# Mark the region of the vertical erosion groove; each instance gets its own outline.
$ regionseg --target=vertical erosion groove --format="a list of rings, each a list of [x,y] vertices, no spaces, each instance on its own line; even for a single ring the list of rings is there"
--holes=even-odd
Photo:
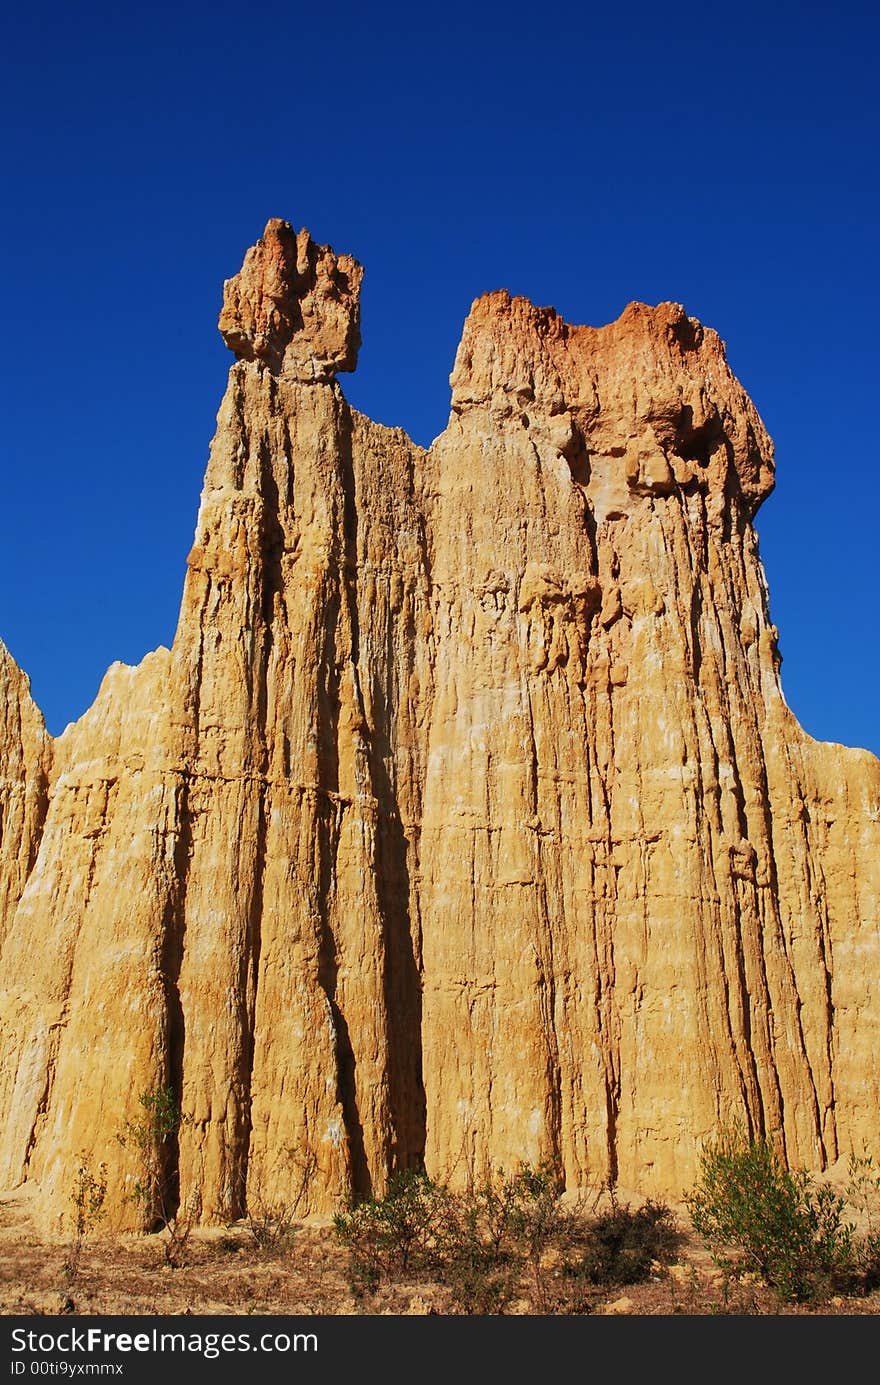
[[[547,1155],[557,1177],[564,1179],[564,1152],[562,1148],[562,1076],[557,1029],[557,978],[554,951],[554,930],[547,895],[547,887],[540,835],[535,833],[535,866],[538,910],[537,915],[541,931],[536,940],[536,950],[540,965],[540,1003],[547,1069],[547,1118],[546,1125],[549,1147]],[[527,767],[530,817],[534,820],[540,820],[541,808],[539,756],[535,733],[535,713],[531,687],[526,687],[529,721],[529,735]]]
[[[347,618],[351,618],[346,528],[350,525],[350,426],[347,407],[337,401],[339,457],[343,506],[336,518],[344,533],[334,533],[331,563],[324,577],[322,646],[316,684],[318,743],[318,791],[315,801],[318,871],[319,947],[318,980],[328,999],[335,1038],[337,1099],[341,1108],[348,1142],[353,1197],[359,1201],[372,1195],[372,1179],[357,1096],[357,1062],[346,1017],[338,1002],[339,951],[332,920],[331,903],[335,894],[340,832],[345,811],[358,811],[357,802],[346,804],[340,797],[340,753],[339,744],[343,670],[347,659],[357,660],[357,623],[351,623],[352,652],[346,649],[340,626],[344,602]]]
[[[355,693],[364,728],[371,785],[377,807],[374,872],[383,946],[383,988],[387,1030],[387,1071],[394,1143],[387,1153],[387,1172],[420,1164],[424,1155],[426,1121],[421,1046],[421,984],[415,953],[410,915],[410,881],[407,857],[408,848],[395,787],[388,769],[393,763],[392,732],[395,709],[389,696],[393,680],[393,648],[384,648],[387,664],[372,681],[371,721],[366,718],[362,689],[360,616],[358,604],[359,522],[353,451],[353,428],[350,408],[343,402],[340,412],[339,457],[343,492],[344,594],[348,609]]]
[[[242,988],[244,1041],[242,1072],[242,1143],[239,1166],[234,1172],[232,1183],[233,1215],[240,1216],[246,1212],[250,1150],[252,1131],[252,1086],[255,1050],[255,1029],[257,998],[259,989],[267,825],[266,800],[271,791],[270,786],[261,784],[259,788],[258,819],[254,886],[252,892],[246,944],[243,960]]]
[[[337,985],[339,965],[337,945],[330,918],[329,903],[333,890],[340,824],[346,808],[343,804],[319,793],[316,798],[318,854],[319,860],[318,903],[320,918],[318,981],[327,997],[331,1013],[336,1047],[336,1096],[342,1111],[349,1148],[352,1186],[350,1191],[355,1200],[364,1200],[372,1195],[372,1181],[365,1146],[363,1126],[357,1101],[356,1078],[356,1060],[346,1019],[337,1002]]]
[[[242,1066],[243,1140],[241,1164],[235,1184],[241,1200],[240,1213],[246,1210],[252,1124],[252,1091],[255,1050],[255,1027],[260,974],[268,825],[272,788],[268,775],[271,756],[268,695],[269,677],[275,638],[274,624],[282,606],[275,600],[283,591],[283,569],[284,529],[281,512],[281,500],[270,448],[264,444],[260,449],[262,508],[261,565],[258,575],[255,608],[259,611],[260,635],[253,652],[255,663],[251,699],[256,701],[255,714],[259,762],[256,766],[257,818],[256,857],[241,981],[244,1041]],[[288,435],[284,461],[288,476],[293,468]],[[273,412],[277,406],[274,388],[271,393]],[[289,493],[289,479],[284,492]]]
[[[252,888],[238,983],[242,1039],[240,1081],[240,1145],[235,1151],[231,1182],[232,1215],[240,1216],[246,1212],[252,1129],[253,1076],[255,1056],[255,1032],[261,956],[268,824],[272,787],[267,777],[270,763],[268,685],[274,641],[274,621],[276,617],[276,598],[283,590],[282,556],[285,538],[280,510],[281,503],[271,450],[262,439],[260,450],[260,490],[263,501],[259,568],[253,576],[255,587],[253,609],[259,620],[258,637],[253,644],[250,695],[255,722],[258,762],[252,766],[254,773],[252,788],[257,793],[255,853]],[[276,395],[269,376],[271,411],[277,407]],[[284,462],[289,472],[293,467],[288,438],[288,447]]]
[[[190,860],[192,855],[192,823],[189,808],[189,784],[184,778],[175,791],[175,818],[176,834],[173,856],[173,878],[167,897],[162,925],[161,966],[165,998],[166,1020],[166,1083],[172,1091],[179,1108],[182,1101],[186,1027],[179,985],[185,942],[186,896]],[[163,1173],[168,1191],[169,1211],[174,1212],[179,1205],[180,1195],[178,1134],[176,1130],[168,1144],[166,1166]]]

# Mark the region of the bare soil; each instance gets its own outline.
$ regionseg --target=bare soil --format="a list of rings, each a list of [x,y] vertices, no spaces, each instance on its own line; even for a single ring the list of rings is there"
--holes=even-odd
[[[347,1255],[329,1224],[298,1224],[281,1246],[261,1251],[245,1224],[194,1230],[185,1248],[181,1266],[173,1269],[167,1264],[162,1235],[93,1235],[85,1241],[74,1278],[64,1272],[71,1241],[37,1235],[26,1197],[16,1193],[0,1197],[0,1315],[29,1315],[415,1315],[455,1313],[448,1287],[424,1276],[380,1285],[375,1292],[354,1291],[349,1280]],[[646,1315],[880,1315],[880,1290],[863,1297],[835,1296],[819,1304],[787,1304],[751,1276],[723,1272],[689,1230],[683,1211],[678,1218],[683,1238],[676,1263],[657,1269],[645,1283],[622,1286],[588,1286],[574,1310],[579,1313]],[[544,1302],[538,1303],[528,1283],[505,1311],[522,1316],[573,1311],[563,1294],[555,1298],[551,1266],[544,1272]]]

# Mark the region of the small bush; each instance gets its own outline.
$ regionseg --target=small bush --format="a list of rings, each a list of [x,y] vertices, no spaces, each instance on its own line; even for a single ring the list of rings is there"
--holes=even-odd
[[[516,1296],[522,1273],[522,1262],[516,1255],[503,1250],[495,1250],[481,1240],[474,1227],[467,1227],[462,1231],[460,1226],[456,1230],[454,1242],[447,1244],[446,1252],[438,1265],[437,1278],[448,1289],[451,1306],[464,1315],[482,1315],[502,1313]]]
[[[171,1269],[182,1268],[187,1262],[189,1240],[201,1218],[202,1208],[201,1195],[195,1191],[185,1204],[181,1204],[168,1216],[163,1229],[164,1234],[162,1244],[165,1260]]]
[[[165,1085],[143,1091],[138,1098],[142,1113],[136,1120],[127,1120],[117,1136],[118,1144],[133,1152],[137,1164],[129,1196],[141,1209],[144,1229],[148,1231],[164,1230],[163,1249],[166,1261],[173,1268],[180,1268],[185,1263],[187,1243],[201,1216],[201,1199],[196,1191],[184,1205],[175,1201],[175,1181],[172,1171],[172,1148],[182,1126],[191,1122],[191,1116],[184,1114],[171,1086]]]
[[[375,1289],[381,1281],[432,1271],[449,1290],[452,1303],[461,1313],[499,1313],[514,1296],[529,1264],[537,1265],[557,1217],[557,1197],[548,1171],[523,1168],[513,1176],[503,1174],[460,1193],[432,1181],[422,1171],[408,1170],[394,1174],[386,1197],[365,1201],[334,1218],[335,1233],[348,1249],[350,1278],[355,1289]]]
[[[172,1088],[166,1085],[143,1091],[138,1098],[142,1113],[136,1120],[127,1120],[116,1137],[119,1145],[133,1152],[136,1164],[129,1197],[140,1206],[146,1229],[152,1230],[167,1224],[172,1214],[172,1194],[169,1167],[171,1146],[181,1127],[189,1118],[184,1116]]]
[[[844,1198],[827,1185],[815,1185],[807,1171],[790,1171],[767,1141],[749,1141],[739,1129],[724,1133],[702,1150],[698,1182],[686,1199],[695,1230],[714,1248],[718,1262],[729,1267],[734,1263],[726,1252],[733,1249],[737,1261],[757,1273],[786,1300],[818,1299],[849,1276],[853,1261],[853,1227],[844,1220],[846,1205]]]
[[[856,1271],[859,1287],[866,1293],[880,1287],[880,1168],[865,1149],[861,1156],[850,1155],[846,1193],[850,1204],[862,1220],[862,1231],[855,1244]]]
[[[309,1189],[317,1169],[317,1160],[311,1154],[301,1159],[291,1150],[287,1151],[288,1196],[271,1199],[264,1194],[260,1186],[252,1186],[247,1189],[244,1225],[257,1251],[267,1256],[279,1253],[291,1241],[298,1218],[302,1216],[307,1205]]]
[[[107,1188],[107,1167],[102,1163],[94,1173],[86,1160],[82,1158],[76,1173],[70,1197],[73,1214],[73,1232],[64,1263],[64,1276],[69,1287],[79,1275],[83,1248],[88,1235],[93,1232],[104,1215],[104,1205]]]
[[[383,1278],[406,1274],[409,1270],[422,1267],[432,1257],[440,1202],[439,1191],[424,1172],[409,1169],[397,1172],[391,1178],[388,1192],[383,1198],[366,1200],[352,1207],[348,1212],[336,1214],[333,1222],[335,1234],[348,1250],[350,1276],[353,1287],[374,1289]]]
[[[597,1285],[628,1285],[647,1280],[656,1266],[671,1260],[681,1240],[670,1207],[649,1200],[638,1209],[612,1204],[611,1209],[591,1219],[582,1236],[583,1247],[579,1260],[572,1265],[569,1272]]]
[[[534,1295],[543,1299],[542,1257],[562,1222],[553,1173],[546,1165],[536,1169],[524,1166],[510,1176],[501,1169],[496,1177],[458,1194],[444,1192],[442,1223],[436,1247],[440,1279],[449,1289],[452,1303],[461,1313],[482,1315],[502,1312],[522,1288],[524,1272],[529,1269]]]

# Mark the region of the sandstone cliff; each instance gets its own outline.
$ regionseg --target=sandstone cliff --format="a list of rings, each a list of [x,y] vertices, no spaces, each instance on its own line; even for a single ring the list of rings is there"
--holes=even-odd
[[[18,668],[0,640],[0,947],[35,860],[46,815],[52,756],[52,742],[46,731],[42,716],[31,697],[28,679]]]
[[[65,1213],[76,1158],[124,1168],[116,1136],[144,1090],[171,1084],[188,1116],[172,1152],[180,1196],[211,1219],[241,1213],[248,1197],[288,1197],[309,1168],[308,1209],[320,1211],[385,1184],[391,1169],[425,1160],[430,1173],[462,1180],[474,1171],[549,1158],[570,1187],[610,1176],[647,1192],[677,1193],[692,1177],[701,1139],[735,1115],[776,1139],[791,1159],[820,1169],[877,1134],[880,946],[880,763],[867,753],[811,742],[786,708],[752,517],[773,484],[772,448],[755,410],[727,366],[721,341],[675,305],[632,305],[608,328],[569,327],[554,312],[496,292],[474,303],[455,362],[450,426],[428,452],[349,408],[334,375],[356,364],[360,266],[274,220],[225,291],[220,331],[237,357],[218,417],[173,648],[109,671],[93,708],[50,749],[23,677],[4,655],[3,680],[0,1009],[0,1183],[35,1182],[47,1217]],[[115,1220],[132,1219],[121,1176],[111,1183]]]

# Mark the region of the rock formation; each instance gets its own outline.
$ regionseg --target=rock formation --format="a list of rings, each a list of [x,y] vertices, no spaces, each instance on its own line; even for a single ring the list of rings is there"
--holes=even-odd
[[[18,668],[0,640],[0,946],[34,864],[46,814],[53,742],[46,731],[42,716],[31,697],[28,679]]]
[[[455,361],[450,425],[429,451],[349,408],[334,375],[355,366],[361,267],[274,220],[225,292],[220,328],[236,357],[217,421],[173,647],[109,671],[92,708],[51,747],[22,675],[2,653],[0,928],[0,1184],[34,1182],[46,1217],[64,1216],[77,1159],[124,1169],[117,1133],[138,1114],[138,1094],[170,1085],[187,1117],[170,1152],[177,1195],[209,1220],[242,1213],[248,1197],[279,1202],[308,1184],[301,1210],[324,1211],[384,1185],[395,1167],[419,1164],[451,1180],[548,1158],[569,1187],[611,1178],[649,1193],[676,1194],[692,1180],[702,1139],[735,1117],[777,1141],[790,1160],[822,1169],[878,1131],[880,763],[867,753],[812,742],[787,709],[752,517],[773,484],[772,448],[756,412],[726,364],[722,342],[675,304],[632,305],[607,328],[577,327],[504,292],[475,301]],[[134,1218],[121,1173],[110,1184],[116,1222]]]

